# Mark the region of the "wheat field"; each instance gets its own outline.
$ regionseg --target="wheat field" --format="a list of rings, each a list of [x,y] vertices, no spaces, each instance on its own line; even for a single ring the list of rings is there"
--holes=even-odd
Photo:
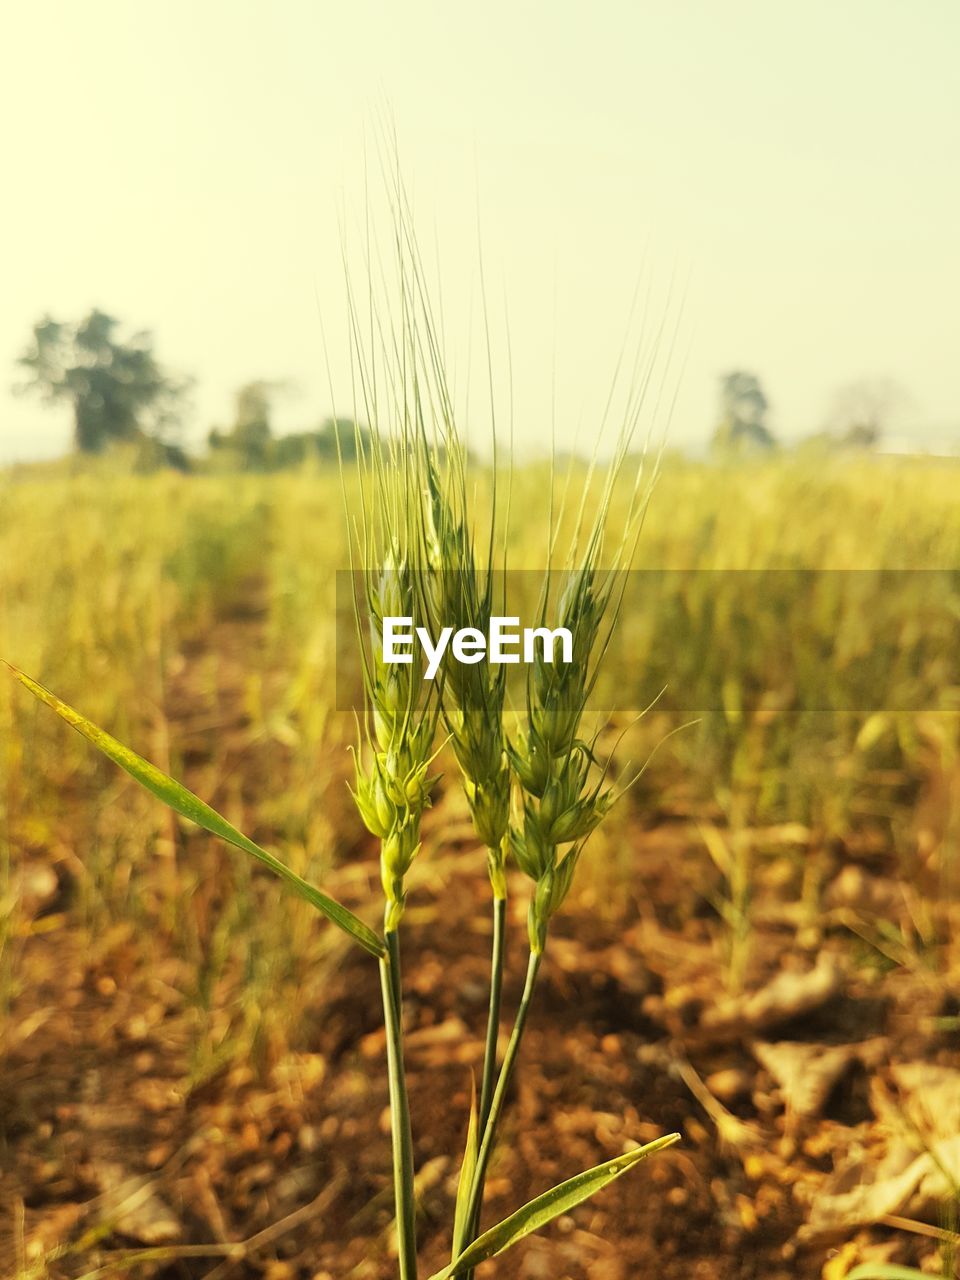
[[[960,518],[956,464],[924,459],[798,453],[726,467],[666,457],[647,514],[636,567],[660,572],[657,616],[627,608],[607,678],[650,694],[647,714],[620,707],[603,739],[619,762],[650,763],[585,853],[543,985],[563,1034],[551,1052],[531,1021],[531,1067],[514,1085],[529,1134],[493,1161],[488,1192],[500,1204],[616,1152],[610,1113],[629,1114],[639,1139],[672,1126],[685,1136],[640,1183],[619,1188],[517,1252],[517,1276],[723,1276],[846,1275],[830,1259],[928,1265],[954,1275],[960,1169],[956,1160],[960,962],[953,936],[960,874],[960,690],[954,666],[960,602]],[[157,804],[4,676],[0,681],[0,1016],[4,1061],[1,1271],[16,1276],[118,1275],[125,1249],[157,1250],[122,1264],[124,1274],[370,1277],[391,1274],[384,1087],[365,1068],[384,1048],[369,973],[308,907]],[[0,653],[209,801],[235,825],[370,920],[378,865],[350,796],[355,719],[337,704],[336,573],[348,565],[339,476],[324,467],[271,475],[132,475],[96,465],[13,470],[0,475]],[[432,851],[411,869],[407,916],[418,964],[408,1026],[412,1109],[423,1121],[416,1158],[419,1231],[440,1264],[456,1170],[444,1154],[462,1141],[470,1081],[482,1048],[484,927],[474,909],[487,877],[449,747],[425,825]],[[513,568],[543,569],[543,464],[516,468],[509,539]],[[908,1195],[883,1198],[895,1147],[931,1163]],[[509,911],[525,921],[527,888],[512,868]],[[758,601],[755,574],[777,574],[783,589]],[[523,964],[508,953],[507,991],[518,990]]]

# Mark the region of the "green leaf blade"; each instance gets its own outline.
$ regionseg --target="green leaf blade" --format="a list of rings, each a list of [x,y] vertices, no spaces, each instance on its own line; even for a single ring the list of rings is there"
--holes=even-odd
[[[464,1238],[469,1227],[467,1216],[478,1152],[478,1114],[475,1082],[471,1076],[471,1105],[465,1149],[459,1175],[455,1210],[452,1261],[456,1259],[463,1247]]]
[[[432,1276],[429,1280],[452,1280],[482,1263],[502,1253],[523,1239],[591,1197],[651,1155],[672,1145],[680,1139],[680,1133],[671,1133],[575,1176],[537,1197],[482,1235],[470,1245],[446,1268]]]
[[[931,1273],[914,1268],[895,1264],[871,1263],[866,1263],[858,1266],[848,1273],[846,1280],[930,1280]]]
[[[368,952],[378,958],[385,954],[384,944],[375,932],[348,909],[306,881],[280,860],[244,835],[221,815],[181,784],[84,717],[81,713],[10,663],[5,663],[18,681],[43,703],[48,706],[114,763],[123,769],[140,784],[180,815],[252,856],[265,865],[322,914],[339,927]]]

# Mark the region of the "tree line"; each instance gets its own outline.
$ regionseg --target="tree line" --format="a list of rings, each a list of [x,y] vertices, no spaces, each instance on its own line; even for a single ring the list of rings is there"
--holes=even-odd
[[[145,330],[125,334],[118,319],[95,308],[77,322],[63,322],[46,315],[33,326],[30,342],[17,362],[22,377],[15,390],[36,393],[48,404],[69,404],[73,418],[73,446],[81,454],[98,454],[118,444],[133,445],[140,465],[190,469],[196,465],[178,441],[192,380],[168,372],[156,358],[153,336]],[[309,459],[336,461],[338,445],[342,456],[352,459],[368,434],[351,420],[326,418],[316,429],[276,436],[272,421],[273,404],[284,384],[261,379],[246,383],[235,393],[233,422],[209,431],[207,456],[200,465],[217,469],[273,470],[296,466]],[[779,444],[770,424],[770,403],[758,375],[747,370],[732,370],[719,378],[717,414],[710,443],[715,455],[739,457],[773,451]],[[864,379],[839,391],[822,431],[811,439],[828,446],[871,448],[879,443],[893,413],[907,400],[903,392],[890,380]]]

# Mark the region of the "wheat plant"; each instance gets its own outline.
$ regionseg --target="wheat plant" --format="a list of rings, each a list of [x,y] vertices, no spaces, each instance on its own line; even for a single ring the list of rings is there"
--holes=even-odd
[[[548,561],[538,606],[541,623],[568,627],[573,637],[573,661],[553,665],[538,659],[528,672],[522,728],[515,730],[502,667],[445,661],[437,681],[427,681],[419,658],[398,666],[384,661],[383,619],[402,616],[446,626],[484,628],[497,604],[498,511],[495,493],[485,523],[472,508],[468,456],[459,433],[435,324],[402,190],[395,187],[398,304],[391,313],[372,305],[364,322],[350,293],[349,318],[355,365],[355,420],[369,423],[369,437],[357,437],[359,505],[347,504],[355,600],[356,642],[362,657],[363,697],[352,791],[361,820],[379,843],[384,922],[381,932],[249,838],[197,796],[16,667],[10,669],[21,684],[170,808],[260,862],[378,963],[386,1032],[399,1280],[418,1280],[411,1118],[405,1077],[400,937],[411,865],[422,851],[421,820],[436,781],[434,760],[449,746],[456,759],[491,888],[493,931],[489,1008],[479,1098],[474,1094],[454,1213],[450,1263],[430,1280],[464,1277],[680,1138],[670,1133],[560,1183],[486,1230],[479,1229],[485,1182],[547,942],[550,922],[568,894],[586,842],[624,787],[609,781],[583,720],[617,615],[623,571],[631,564],[648,493],[636,475],[624,518],[608,528],[614,488],[624,480],[644,386],[642,379],[632,385],[613,456],[597,481],[591,468],[576,502],[566,493],[546,512]],[[502,1059],[498,1059],[509,859],[531,880],[527,979]],[[369,256],[370,299],[382,268]],[[557,556],[562,529],[570,536],[566,555]]]
[[[477,838],[484,847],[492,901],[492,944],[489,1005],[479,1103],[474,1102],[460,1174],[449,1275],[470,1275],[501,1227],[478,1236],[485,1180],[546,945],[549,922],[568,895],[585,842],[623,790],[607,784],[595,752],[597,733],[587,742],[581,726],[623,594],[623,572],[632,562],[649,492],[638,467],[625,514],[618,528],[608,528],[613,492],[625,475],[650,373],[635,371],[612,458],[596,485],[592,466],[575,501],[569,476],[557,511],[553,510],[553,478],[548,511],[547,564],[540,593],[538,622],[567,628],[573,639],[572,660],[555,666],[540,654],[526,682],[526,727],[510,742],[504,665],[461,663],[446,652],[434,703],[417,692],[419,672],[415,659],[393,678],[404,688],[387,739],[408,773],[387,782],[400,798],[412,784],[416,807],[425,804],[430,743],[423,729],[439,716],[457,761]],[[389,590],[399,612],[439,628],[486,630],[496,606],[503,606],[506,552],[498,559],[494,549],[508,540],[498,528],[496,431],[494,424],[493,492],[485,522],[472,510],[467,453],[458,427],[435,318],[402,184],[395,182],[392,211],[397,229],[393,307],[372,287],[363,317],[347,280],[356,389],[353,420],[361,416],[372,428],[367,457],[357,438],[366,495],[352,541],[357,557],[379,556],[393,582]],[[501,1013],[508,855],[534,883],[528,913],[529,957],[524,987],[502,1062],[497,1057]],[[357,633],[366,640],[364,675],[367,717],[379,726],[384,579],[361,565]],[[412,1179],[404,1154],[410,1134],[401,1132],[394,1147],[401,1276],[416,1276],[416,1258],[411,1245]],[[526,1235],[553,1201],[594,1189],[624,1166],[617,1162],[536,1200],[516,1218]],[[553,565],[568,506],[574,522],[567,552],[558,570]],[[386,824],[369,816],[370,800],[358,789],[358,804],[370,831],[383,838]],[[398,1048],[393,1061],[395,1095],[403,1098],[402,1057]],[[387,1015],[399,1019],[401,991],[393,986],[398,1007]],[[394,939],[389,950],[394,962],[400,948]],[[390,815],[402,828],[408,817]]]

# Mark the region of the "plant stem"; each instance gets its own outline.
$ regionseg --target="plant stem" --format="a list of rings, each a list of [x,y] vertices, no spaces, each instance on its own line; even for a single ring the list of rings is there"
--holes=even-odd
[[[478,1120],[478,1132],[482,1136],[485,1131],[490,1112],[495,1083],[501,1007],[505,930],[506,898],[495,894],[493,901],[493,936],[491,956],[491,976],[488,1019]],[[454,1240],[454,1256],[475,1239],[478,1231],[482,1200],[482,1194],[472,1219],[467,1219],[463,1236]],[[472,1280],[473,1272],[468,1272],[464,1280]]]
[[[496,1138],[496,1133],[512,1071],[518,1054],[543,953],[539,951],[531,951],[529,959],[524,989],[513,1028],[493,1095],[478,1154],[466,1219],[475,1230],[478,1225],[488,1164]]]
[[[504,954],[506,900],[502,897],[493,897],[493,934],[491,958],[491,976],[488,1019],[479,1111],[479,1133],[484,1133],[491,1105],[496,1075],[496,1064],[500,1019]]]
[[[397,1224],[400,1280],[417,1280],[413,1147],[403,1058],[399,938],[396,931],[386,931],[385,936],[387,954],[379,960],[387,1045],[396,1220]]]

